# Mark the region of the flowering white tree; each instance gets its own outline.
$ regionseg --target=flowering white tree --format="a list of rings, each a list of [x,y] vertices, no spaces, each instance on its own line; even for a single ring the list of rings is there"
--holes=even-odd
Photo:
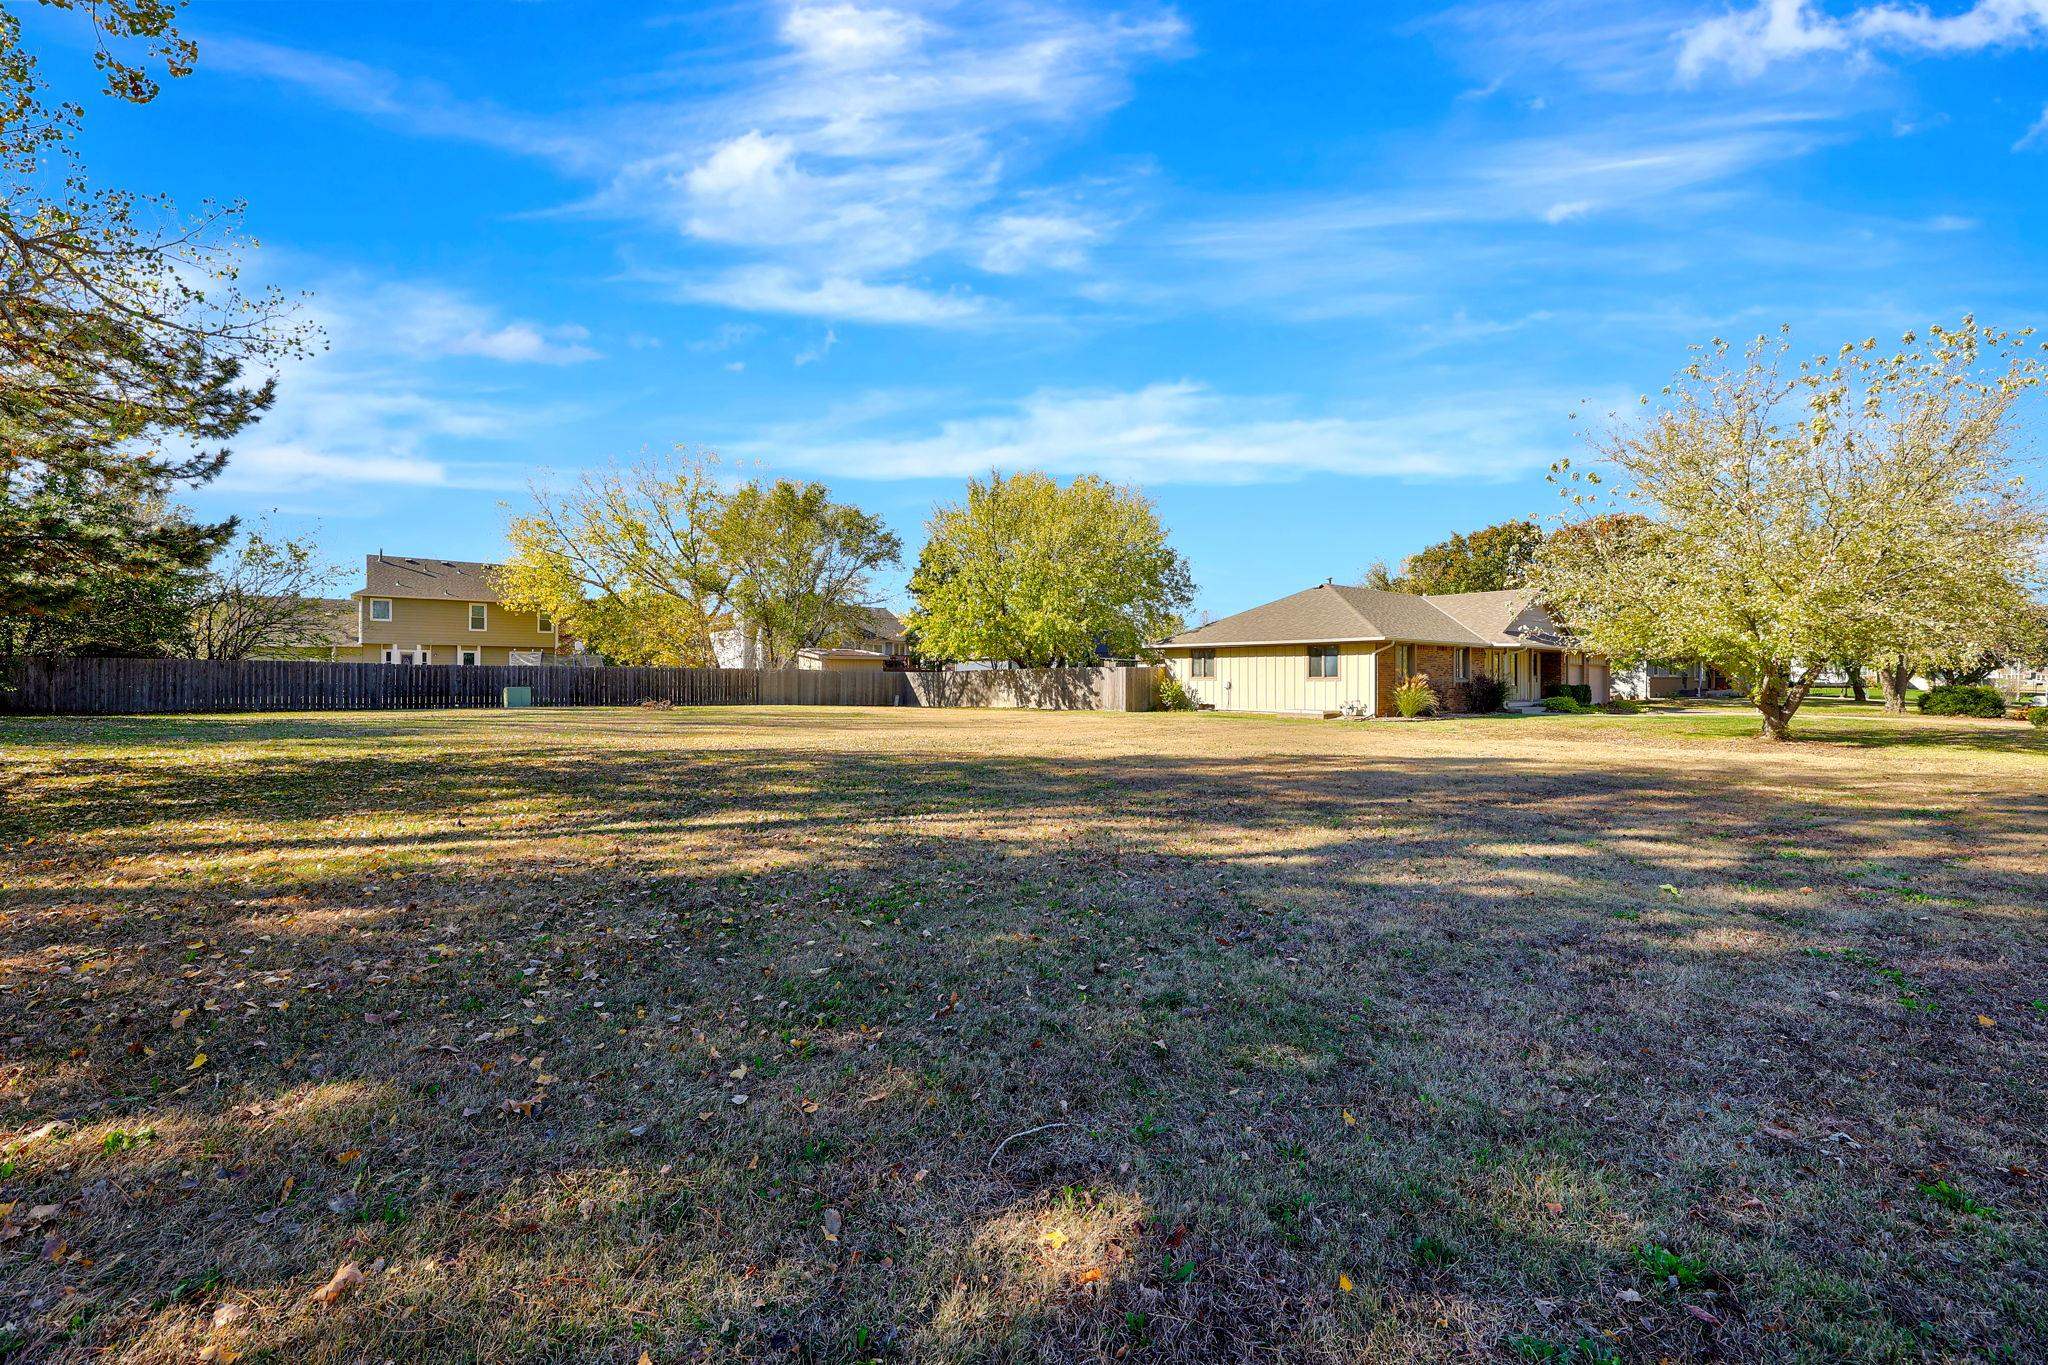
[[[1997,333],[1966,317],[1960,326],[1905,336],[1898,351],[1881,355],[1874,339],[1795,363],[1786,334],[1737,349],[1719,340],[1702,349],[1636,423],[1618,425],[1594,442],[1602,467],[1580,471],[1561,461],[1552,474],[1583,519],[1546,540],[1531,579],[1586,647],[1617,657],[1706,661],[1740,683],[1761,713],[1765,737],[1780,740],[1829,660],[1957,657],[1997,649],[2042,583],[2048,517],[2021,479],[2011,447],[2012,404],[2047,375],[2031,332]]]

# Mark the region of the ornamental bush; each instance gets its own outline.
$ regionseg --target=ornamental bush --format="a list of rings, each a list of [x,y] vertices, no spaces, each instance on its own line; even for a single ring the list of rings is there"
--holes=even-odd
[[[1592,708],[1575,696],[1562,692],[1558,692],[1541,699],[1540,705],[1548,712],[1559,714],[1591,714]]]
[[[1422,675],[1415,675],[1400,683],[1393,692],[1393,700],[1397,711],[1403,718],[1411,718],[1434,713],[1438,706],[1438,698],[1427,677]]]
[[[2027,708],[2026,719],[2037,728],[2048,728],[2048,706],[2035,706]]]
[[[1158,682],[1156,700],[1157,709],[1168,711],[1190,711],[1196,709],[1195,702],[1179,679],[1169,671],[1161,670]]]
[[[2006,705],[2002,696],[1995,688],[1987,686],[1946,684],[1934,688],[1921,696],[1918,707],[1924,714],[1946,716],[1967,716],[1985,718],[2004,718]]]
[[[1483,673],[1473,675],[1466,683],[1469,708],[1473,713],[1488,714],[1501,710],[1505,699],[1505,688],[1501,682]]]
[[[1567,696],[1585,706],[1591,707],[1592,701],[1592,692],[1589,684],[1549,684],[1543,690],[1542,695],[1544,699],[1556,696]]]

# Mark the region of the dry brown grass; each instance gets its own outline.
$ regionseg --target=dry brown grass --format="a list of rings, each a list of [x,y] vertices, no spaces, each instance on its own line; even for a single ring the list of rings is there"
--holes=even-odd
[[[2048,1348],[2043,1062],[2048,1036],[2048,745],[2003,723],[1886,721],[1837,707],[1789,748],[1760,744],[1741,715],[1361,725],[1228,718],[845,710],[462,713],[0,722],[6,773],[0,975],[0,1351],[24,1360],[689,1359],[2038,1359]],[[310,1297],[348,1262],[366,1275],[331,1305]]]

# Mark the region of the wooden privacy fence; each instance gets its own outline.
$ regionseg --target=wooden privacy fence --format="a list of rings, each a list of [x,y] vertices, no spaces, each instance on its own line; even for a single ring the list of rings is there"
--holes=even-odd
[[[499,708],[505,687],[529,687],[533,706],[616,706],[658,701],[679,705],[993,706],[1050,709],[1149,710],[1156,703],[1156,669],[1123,667],[913,673],[860,670],[757,670],[639,667],[471,666],[273,661],[230,663],[187,660],[81,658],[0,662],[0,712],[87,714],[320,710]]]

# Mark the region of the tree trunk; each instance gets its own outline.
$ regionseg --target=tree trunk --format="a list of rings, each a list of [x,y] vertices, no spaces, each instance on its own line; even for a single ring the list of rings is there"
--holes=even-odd
[[[1791,721],[1811,690],[1814,674],[1810,668],[1796,684],[1791,680],[1788,668],[1771,668],[1762,672],[1751,694],[1752,701],[1762,715],[1761,737],[1780,742],[1791,739]]]
[[[1909,661],[1902,657],[1896,657],[1879,666],[1879,676],[1884,698],[1885,709],[1888,713],[1903,714],[1906,708],[1906,693],[1910,686],[1912,668]]]
[[[1860,663],[1844,664],[1844,670],[1854,701],[1858,703],[1867,703],[1869,699],[1865,677]]]

